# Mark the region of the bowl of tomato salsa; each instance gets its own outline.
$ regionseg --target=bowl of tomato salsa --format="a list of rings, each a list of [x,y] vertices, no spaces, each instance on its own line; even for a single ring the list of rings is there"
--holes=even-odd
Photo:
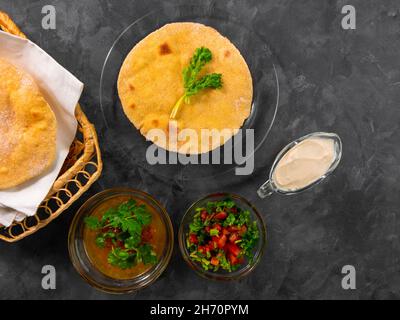
[[[263,254],[266,242],[266,228],[261,215],[251,203],[239,195],[227,193],[218,193],[209,195],[195,202],[186,212],[180,225],[178,238],[181,252],[184,259],[190,267],[200,275],[204,277],[216,280],[237,280],[249,274],[259,263]]]
[[[160,276],[167,266],[172,255],[174,238],[172,225],[168,214],[161,204],[148,194],[139,190],[123,188],[105,190],[97,194],[88,200],[79,210],[74,218],[69,231],[68,246],[71,260],[75,268],[84,280],[96,288],[109,293],[127,293],[141,289],[151,284]]]

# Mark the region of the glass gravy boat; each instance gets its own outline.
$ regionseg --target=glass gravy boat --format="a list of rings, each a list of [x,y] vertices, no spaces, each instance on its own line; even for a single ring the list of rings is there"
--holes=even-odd
[[[341,159],[342,153],[342,143],[340,138],[337,134],[333,133],[315,132],[302,137],[290,143],[280,151],[275,160],[270,171],[269,175],[269,179],[258,189],[257,193],[260,198],[264,198],[273,194],[273,193],[277,193],[287,195],[291,195],[299,193],[309,189],[322,181],[334,171],[338,165]],[[274,182],[273,177],[276,167],[284,155],[295,146],[304,140],[312,137],[315,137],[327,139],[332,139],[334,142],[334,160],[328,170],[319,178],[313,182],[306,186],[296,190],[284,190],[278,187],[276,183]]]

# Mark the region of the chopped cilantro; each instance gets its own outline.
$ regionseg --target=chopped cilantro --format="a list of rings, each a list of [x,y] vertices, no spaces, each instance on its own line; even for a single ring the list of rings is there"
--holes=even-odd
[[[95,242],[98,247],[105,248],[111,245],[110,251],[108,255],[108,263],[119,268],[124,269],[130,268],[134,266],[139,262],[146,264],[153,264],[157,263],[157,257],[152,246],[148,243],[143,243],[142,234],[143,228],[151,224],[152,218],[151,214],[147,209],[145,205],[138,205],[136,201],[132,199],[121,204],[117,207],[108,209],[100,220],[96,217],[90,216],[85,218],[84,221],[87,227],[92,230],[98,231]]]
[[[210,229],[210,236],[218,236],[219,234],[219,230],[217,229]]]
[[[98,218],[91,216],[89,216],[84,218],[84,221],[86,225],[89,229],[96,230],[100,228],[101,227],[101,223],[98,219]]]
[[[227,217],[223,224],[225,227],[228,226],[232,226],[235,222],[236,218],[234,214],[230,213]]]

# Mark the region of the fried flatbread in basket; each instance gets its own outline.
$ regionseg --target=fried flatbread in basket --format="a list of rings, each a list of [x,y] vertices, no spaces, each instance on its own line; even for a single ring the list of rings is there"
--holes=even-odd
[[[0,83],[0,190],[16,187],[31,179],[40,175],[50,168],[55,161],[56,153],[56,118],[52,110],[41,93],[33,78],[27,73],[3,59],[0,59],[0,74],[2,79]]]

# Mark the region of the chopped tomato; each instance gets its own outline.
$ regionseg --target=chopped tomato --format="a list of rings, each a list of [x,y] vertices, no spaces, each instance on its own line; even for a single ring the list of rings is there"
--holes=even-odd
[[[110,226],[102,228],[102,233],[106,233],[110,232],[115,233],[120,233],[123,231],[119,228],[114,228]]]
[[[200,216],[203,221],[207,219],[208,215],[207,211],[205,210],[201,211],[201,212]]]
[[[237,257],[239,255],[241,250],[239,246],[234,243],[226,243],[225,247],[226,251],[227,251],[231,253]]]
[[[211,264],[215,266],[219,265],[219,261],[216,257],[212,257],[211,260]]]
[[[243,264],[244,262],[244,257],[242,256],[240,257],[236,256],[232,253],[228,253],[227,256],[228,259],[232,265]]]
[[[212,250],[208,247],[210,246],[204,245],[206,246],[199,246],[198,249],[199,252],[205,254],[208,252],[209,252]]]
[[[241,229],[237,226],[229,226],[228,229],[231,233],[239,231]]]
[[[239,233],[242,237],[247,231],[247,229],[246,225],[242,225],[240,230]]]
[[[239,259],[234,254],[230,253],[228,253],[228,258],[231,264],[234,265],[238,264],[239,263]]]
[[[205,229],[206,232],[209,233],[211,228],[208,226],[206,226]]]
[[[116,243],[116,247],[122,248],[126,247],[124,245],[124,242],[120,240],[117,240]]]
[[[101,230],[102,233],[106,233],[112,230],[112,227],[108,226],[107,227],[103,227]]]
[[[223,228],[222,230],[222,234],[225,235],[226,235],[230,234],[229,230],[227,228]]]
[[[219,220],[223,220],[227,217],[227,213],[223,211],[221,211],[217,213],[214,218],[215,218]]]
[[[147,242],[151,241],[153,236],[153,232],[150,226],[146,226],[148,227],[143,228],[141,236],[142,238],[142,242]]]
[[[225,248],[224,247],[227,241],[227,239],[226,235],[223,235],[219,237],[218,236],[214,236],[213,235],[212,240],[216,245],[219,249]]]
[[[113,244],[111,238],[106,238],[105,241],[105,247],[107,248],[111,248]]]
[[[190,234],[189,239],[190,243],[195,244],[199,243],[198,242],[198,238],[195,234],[191,233],[193,234]]]
[[[219,231],[223,230],[222,229],[221,225],[219,224],[214,224],[212,228],[215,229],[217,229]]]
[[[240,239],[240,238],[238,234],[236,233],[232,233],[229,237],[229,241],[233,243],[236,243],[234,242]]]
[[[232,207],[231,209],[230,207],[230,212],[235,214],[236,213],[238,212],[236,207]]]
[[[218,248],[222,249],[225,245],[227,240],[227,237],[225,235],[221,235],[223,236],[219,237],[219,239],[217,243]]]
[[[210,249],[208,250],[214,250],[216,247],[216,243],[214,241],[210,240],[206,246],[208,248]]]

